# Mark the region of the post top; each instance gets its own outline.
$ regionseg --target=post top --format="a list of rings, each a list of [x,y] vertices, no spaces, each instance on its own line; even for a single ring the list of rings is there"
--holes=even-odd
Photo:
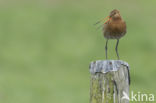
[[[94,74],[100,72],[101,73],[105,73],[113,71],[115,71],[119,70],[121,65],[126,66],[129,70],[129,64],[128,63],[121,60],[99,60],[91,62],[89,67],[91,75],[92,74]]]

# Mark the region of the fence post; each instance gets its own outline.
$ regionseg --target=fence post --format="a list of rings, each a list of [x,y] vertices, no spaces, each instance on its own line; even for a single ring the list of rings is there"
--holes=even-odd
[[[129,88],[130,80],[129,67],[128,63],[125,62],[120,60],[97,60],[99,61],[91,62],[89,69],[90,69],[91,77],[90,95],[90,103],[129,103]]]

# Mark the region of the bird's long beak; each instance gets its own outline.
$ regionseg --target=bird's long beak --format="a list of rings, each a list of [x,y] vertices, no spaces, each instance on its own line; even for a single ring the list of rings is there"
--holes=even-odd
[[[107,16],[104,20],[105,22],[104,21],[104,25],[106,22],[110,20],[110,16]],[[106,20],[107,21],[105,21],[105,20]]]
[[[99,22],[105,21],[104,24],[111,19],[110,18],[108,15],[107,17],[101,20],[100,20],[93,25],[95,25],[101,23]]]

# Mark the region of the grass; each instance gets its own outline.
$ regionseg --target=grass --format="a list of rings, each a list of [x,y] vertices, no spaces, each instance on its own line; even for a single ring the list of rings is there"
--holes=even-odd
[[[55,1],[42,0],[40,1],[17,1],[13,2],[9,1],[2,1],[0,12],[0,86],[0,102],[3,103],[89,103],[90,74],[88,68],[90,62],[94,60],[105,59],[104,50],[105,41],[100,30],[96,31],[96,28],[92,25],[98,20],[107,16],[111,10],[115,8],[120,10],[123,17],[126,20],[128,29],[125,37],[120,40],[119,48],[119,52],[121,59],[128,62],[131,68],[131,76],[132,80],[131,89],[136,92],[149,93],[156,94],[155,90],[156,84],[155,80],[156,66],[155,61],[156,54],[155,27],[156,23],[155,18],[156,17],[155,10],[155,6],[156,2],[153,0],[149,1],[143,0],[131,0],[125,1],[119,0],[115,1],[111,0],[97,1],[82,0],[78,1],[66,0]],[[109,59],[116,59],[114,47],[115,47],[115,41],[109,41]]]

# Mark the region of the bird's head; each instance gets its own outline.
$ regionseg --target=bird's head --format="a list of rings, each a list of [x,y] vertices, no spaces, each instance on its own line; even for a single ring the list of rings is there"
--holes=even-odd
[[[95,25],[103,21],[106,21],[104,23],[105,25],[108,21],[113,20],[121,20],[123,18],[121,18],[119,10],[115,9],[109,13],[111,14],[105,18],[101,20],[96,23],[95,24]]]
[[[120,13],[117,9],[113,9],[115,10],[111,11],[109,17],[114,20],[119,19],[121,19]]]

